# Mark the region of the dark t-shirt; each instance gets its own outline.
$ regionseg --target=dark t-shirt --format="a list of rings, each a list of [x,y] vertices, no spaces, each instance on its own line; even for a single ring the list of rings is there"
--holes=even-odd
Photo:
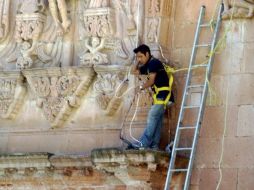
[[[169,79],[167,74],[162,63],[159,60],[152,57],[148,62],[148,63],[144,65],[139,68],[140,72],[140,73],[145,75],[151,73],[156,73],[155,81],[154,85],[155,84],[158,88],[161,87],[169,86]],[[157,96],[157,98],[165,100],[169,92],[170,91],[160,91]]]

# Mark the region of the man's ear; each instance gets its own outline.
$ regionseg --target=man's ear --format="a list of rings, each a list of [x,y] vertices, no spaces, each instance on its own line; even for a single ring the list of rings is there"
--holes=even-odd
[[[149,54],[150,53],[146,52],[145,56],[149,58]]]

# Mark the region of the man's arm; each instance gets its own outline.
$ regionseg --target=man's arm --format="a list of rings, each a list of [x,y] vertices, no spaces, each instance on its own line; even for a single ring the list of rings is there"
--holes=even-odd
[[[154,84],[156,75],[156,73],[149,73],[149,77],[147,78],[150,78],[146,81],[147,82],[142,85],[142,89],[145,89],[150,87]]]

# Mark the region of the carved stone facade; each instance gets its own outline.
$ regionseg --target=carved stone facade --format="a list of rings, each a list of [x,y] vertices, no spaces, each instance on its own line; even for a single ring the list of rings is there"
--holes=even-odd
[[[165,180],[166,174],[166,168],[168,164],[168,156],[163,152],[149,151],[124,151],[117,149],[109,149],[107,150],[94,150],[90,156],[79,155],[60,156],[48,154],[28,154],[2,155],[0,158],[0,189],[39,189],[74,189],[78,190],[87,189],[149,189],[162,189],[164,184],[160,182]],[[180,188],[183,181],[183,174],[179,174],[174,177],[173,181],[172,188]],[[183,167],[186,163],[186,159],[180,159],[178,165]]]
[[[134,90],[136,86],[143,82],[129,74],[129,69],[135,58],[133,50],[138,44],[147,43],[151,48],[154,57],[164,58],[162,53],[179,67],[182,71],[175,74],[175,103],[171,110],[166,111],[161,148],[173,139],[176,124],[181,103],[185,77],[184,68],[188,67],[199,9],[202,5],[206,5],[206,18],[208,23],[218,7],[215,0],[67,0],[0,0],[0,179],[0,189],[56,189],[162,189],[165,181],[168,154],[163,153],[159,156],[149,151],[134,151],[104,150],[110,147],[126,147],[119,138],[120,134],[129,140],[140,137],[146,124],[147,114],[151,104],[151,97],[148,91],[143,91],[138,98]],[[220,33],[226,45],[217,52],[211,80],[209,84],[213,92],[209,94],[208,100],[212,100],[215,93],[217,101],[207,103],[200,133],[190,189],[214,189],[229,190],[253,189],[253,174],[254,152],[249,148],[253,141],[254,132],[253,127],[253,101],[254,68],[252,63],[254,47],[253,17],[254,0],[224,0],[225,6],[223,18],[231,21],[223,21]],[[197,55],[197,60],[204,62],[210,50],[202,49]],[[194,92],[190,96],[190,101],[195,104],[199,101],[200,95]],[[184,175],[178,174],[175,181],[180,189]],[[201,35],[201,41],[210,42],[210,38]],[[92,152],[92,157],[88,156],[94,148],[106,148]],[[195,81],[199,82],[198,72],[193,75]],[[219,183],[219,174],[221,170],[223,180]],[[181,143],[188,142],[189,133]]]
[[[12,135],[17,132],[18,136],[25,131],[32,131],[39,135],[38,141],[42,141],[42,133],[53,133],[71,129],[79,131],[89,136],[89,129],[98,130],[114,130],[114,135],[121,130],[123,118],[129,108],[129,103],[133,101],[136,82],[129,72],[134,56],[133,50],[137,44],[148,41],[150,45],[155,42],[154,36],[160,37],[160,31],[161,15],[166,15],[162,8],[166,1],[151,2],[143,2],[135,0],[80,0],[76,1],[56,0],[26,0],[22,1],[16,0],[1,0],[0,6],[0,42],[1,98],[1,130]],[[143,39],[142,34],[146,30],[145,23],[152,17],[153,13],[157,15],[158,25],[148,31],[148,38]],[[20,151],[30,149],[20,143],[14,149]],[[7,145],[0,150],[8,152],[14,147]],[[154,13],[153,5],[159,6],[159,11]],[[146,14],[147,3],[149,5],[150,15]],[[92,144],[88,144],[86,151],[91,150]],[[76,151],[84,150],[80,144]],[[46,151],[44,144],[40,150]],[[140,125],[137,130],[139,135],[141,129]],[[48,150],[52,149],[49,144]],[[101,144],[105,143],[97,141]]]

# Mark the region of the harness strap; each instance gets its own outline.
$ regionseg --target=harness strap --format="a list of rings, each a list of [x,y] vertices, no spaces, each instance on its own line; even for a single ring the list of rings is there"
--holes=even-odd
[[[153,95],[153,100],[154,104],[164,104],[164,108],[166,108],[166,106],[171,96],[171,91],[173,82],[173,78],[172,73],[169,77],[169,86],[159,87],[158,87],[155,85],[153,85],[154,91],[155,89],[155,93]],[[165,100],[163,100],[157,99],[157,96],[160,91],[169,91],[169,92]]]

